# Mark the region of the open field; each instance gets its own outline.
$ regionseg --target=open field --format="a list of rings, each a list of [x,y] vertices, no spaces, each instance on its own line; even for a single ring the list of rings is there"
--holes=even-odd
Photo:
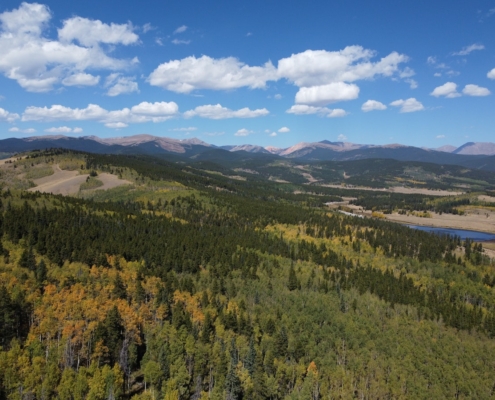
[[[38,191],[46,193],[69,195],[74,195],[78,193],[80,188],[80,185],[86,181],[88,174],[79,174],[78,171],[71,171],[61,170],[59,166],[57,165],[53,167],[55,174],[34,180],[36,187],[30,188],[29,191]],[[124,184],[132,184],[128,181],[119,179],[117,176],[107,173],[102,173],[98,175],[98,179],[103,182],[103,186],[96,188],[99,190],[111,189]]]
[[[348,186],[334,185],[328,184],[330,185],[320,185],[324,187],[329,187],[338,189],[361,190],[371,191],[386,192],[396,193],[411,194],[419,194],[437,196],[452,196],[461,195],[465,192],[452,191],[440,190],[436,190],[421,188],[411,188],[400,186],[394,187],[387,189],[383,189],[367,187],[355,186]]]
[[[38,191],[47,193],[67,195],[76,194],[79,190],[80,185],[84,182],[89,175],[85,174],[79,175],[77,171],[62,171],[58,165],[54,167],[54,174],[40,179],[34,180],[36,187],[30,188],[29,191]]]
[[[402,215],[396,212],[389,214],[383,214],[386,219],[395,222],[415,225],[444,228],[471,230],[484,232],[495,233],[495,210],[489,208],[473,207],[467,207],[463,209],[465,213],[464,215],[458,215],[443,213],[441,214],[433,212],[429,212],[430,218],[421,217],[419,215]],[[360,206],[349,204],[347,200],[343,202],[329,203],[328,208],[335,209],[343,205],[355,214],[371,217],[372,211],[364,209]]]
[[[103,186],[98,187],[97,190],[105,190],[112,189],[119,186],[128,184],[132,184],[129,180],[120,179],[115,175],[107,173],[101,173],[98,175],[98,179],[103,182]]]
[[[397,213],[386,215],[386,218],[391,221],[416,225],[447,228],[470,230],[495,233],[495,212],[491,211],[487,211],[483,213],[471,213],[462,216],[449,214],[445,214],[430,213],[431,218],[426,218],[410,215],[401,215]]]
[[[485,202],[491,203],[495,203],[495,197],[484,195],[480,195],[479,197],[478,195],[478,200]]]

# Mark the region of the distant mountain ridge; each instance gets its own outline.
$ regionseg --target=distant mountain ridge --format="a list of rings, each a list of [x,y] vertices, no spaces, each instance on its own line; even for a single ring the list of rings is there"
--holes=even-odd
[[[98,153],[121,154],[134,154],[177,157],[215,161],[217,157],[224,158],[240,157],[245,160],[247,156],[256,158],[260,156],[277,158],[281,157],[306,161],[340,161],[378,158],[395,159],[401,161],[411,161],[430,162],[440,164],[451,164],[493,171],[495,172],[495,143],[479,143],[469,142],[457,148],[447,145],[436,149],[422,148],[398,144],[376,145],[345,142],[333,142],[326,140],[318,142],[302,142],[287,148],[264,147],[252,144],[224,146],[215,146],[196,138],[184,139],[177,139],[142,134],[126,137],[100,138],[95,136],[71,137],[60,135],[35,136],[24,138],[12,138],[0,140],[0,152],[13,154],[38,149],[55,148],[59,147],[74,150]],[[231,156],[221,156],[222,152],[236,153]]]

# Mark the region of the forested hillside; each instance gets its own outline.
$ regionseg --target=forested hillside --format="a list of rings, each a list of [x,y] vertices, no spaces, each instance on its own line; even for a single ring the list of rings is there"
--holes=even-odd
[[[185,164],[144,157],[109,156],[53,151],[32,154],[16,163],[28,172],[40,162],[73,165],[96,179],[103,173],[116,174],[133,184],[106,190],[82,190],[73,197],[24,190],[18,177],[4,173],[0,202],[0,399],[261,399],[492,398],[495,394],[495,263],[484,254],[482,245],[447,236],[437,236],[378,219],[354,218],[327,210],[325,202],[341,200],[344,191],[227,176]],[[447,209],[459,204],[405,196],[388,198],[402,204],[430,204]],[[372,207],[370,197],[356,199]]]

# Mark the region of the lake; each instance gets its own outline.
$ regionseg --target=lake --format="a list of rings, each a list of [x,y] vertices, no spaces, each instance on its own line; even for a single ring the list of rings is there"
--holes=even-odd
[[[463,240],[468,239],[468,238],[478,242],[485,241],[495,241],[495,234],[485,232],[465,230],[446,228],[432,227],[412,225],[404,225],[414,229],[434,233],[441,235],[445,235],[458,236]]]

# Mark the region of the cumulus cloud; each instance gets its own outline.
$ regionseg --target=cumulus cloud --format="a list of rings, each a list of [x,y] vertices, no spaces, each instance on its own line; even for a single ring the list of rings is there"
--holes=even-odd
[[[117,44],[130,45],[138,42],[139,38],[133,31],[133,27],[130,23],[126,24],[106,24],[98,20],[91,20],[80,17],[74,17],[64,21],[62,29],[58,29],[58,35],[61,42],[69,43],[73,41],[78,41],[82,46],[90,47],[99,43],[112,44]]]
[[[348,46],[342,50],[330,52],[323,50],[308,50],[302,53],[294,54],[290,57],[279,60],[278,65],[279,76],[287,79],[291,82],[300,87],[305,87],[325,85],[332,82],[353,82],[359,80],[372,78],[378,75],[390,76],[399,71],[399,65],[404,62],[408,61],[408,57],[404,55],[394,52],[376,62],[369,61],[377,54],[373,51],[359,46]]]
[[[276,137],[277,135],[277,133],[276,132],[272,132],[272,134],[271,132],[269,136],[272,137]]]
[[[424,107],[421,102],[420,102],[414,98],[410,98],[405,100],[401,99],[394,101],[390,103],[391,106],[400,107],[400,112],[403,113],[407,113],[419,111],[424,110]]]
[[[281,133],[286,133],[290,132],[290,129],[287,127],[283,127],[279,129],[278,132]]]
[[[253,132],[244,128],[240,129],[233,135],[236,136],[242,137],[247,136]]]
[[[189,28],[185,25],[183,25],[179,27],[172,33],[177,34],[182,33],[186,31]]]
[[[23,133],[25,133],[29,134],[37,132],[35,131],[37,130],[33,128],[21,129],[17,127],[13,127],[8,130],[10,132]]]
[[[344,134],[340,134],[337,138],[338,141],[346,141],[347,139],[347,138]]]
[[[5,122],[9,122],[9,123],[13,122],[18,119],[20,118],[19,114],[15,113],[11,113],[2,108],[0,108],[0,121]]]
[[[437,134],[436,139],[442,139],[446,137],[445,135],[438,135]]]
[[[280,94],[276,94],[275,96],[274,94],[274,98],[278,100],[282,99],[282,95]]]
[[[54,127],[46,129],[43,131],[50,133],[80,133],[83,131],[82,128],[71,128],[66,126],[63,126],[59,127]]]
[[[415,83],[409,78],[415,74],[411,68],[400,69],[400,64],[409,61],[407,56],[394,52],[376,61],[371,61],[377,53],[359,46],[349,46],[340,51],[310,50],[279,60],[276,69],[270,61],[261,66],[250,66],[233,57],[215,59],[205,55],[198,58],[192,56],[179,60],[172,60],[159,65],[148,77],[149,84],[184,94],[200,89],[221,90],[228,90],[246,87],[253,89],[265,88],[268,81],[287,80],[300,88],[296,102],[308,104],[323,104],[355,98],[359,93],[359,88],[351,82],[383,76],[389,77],[396,74],[401,78],[406,79],[413,87]],[[178,44],[183,42],[176,40]]]
[[[297,115],[308,115],[317,114],[317,115],[329,117],[329,118],[342,117],[347,115],[346,111],[342,109],[330,109],[326,107],[318,107],[306,105],[295,105],[285,112],[287,113]]]
[[[109,88],[106,95],[113,97],[122,94],[127,94],[135,92],[139,92],[138,84],[135,80],[135,77],[129,77],[123,76],[119,73],[113,73],[108,76],[105,82],[105,87]]]
[[[387,109],[386,105],[378,101],[374,100],[368,100],[361,106],[362,111],[367,112],[375,110],[383,110]]]
[[[66,86],[94,86],[98,84],[101,76],[94,76],[90,74],[84,73],[76,73],[69,76],[62,80],[62,84]]]
[[[482,96],[486,96],[490,95],[490,93],[489,89],[472,84],[469,84],[465,86],[463,90],[463,94],[470,96],[474,96],[478,97]]]
[[[453,98],[461,96],[461,94],[457,92],[457,86],[458,85],[453,82],[448,82],[443,85],[436,87],[430,94],[430,95],[435,97],[439,97],[443,96],[447,98]]]
[[[130,108],[124,108],[120,110],[109,111],[95,104],[90,104],[84,109],[66,107],[61,105],[54,105],[50,107],[29,107],[23,112],[22,121],[50,122],[59,121],[94,121],[104,123],[106,127],[117,128],[122,128],[127,126],[132,123],[158,122],[162,122],[177,116],[179,110],[177,104],[173,102],[157,102],[153,103],[143,102]]]
[[[495,79],[495,68],[493,69],[487,73],[487,77],[491,79]]]
[[[195,90],[201,89],[224,90],[236,89],[241,87],[258,88],[265,88],[267,80],[276,80],[276,68],[269,62],[260,67],[252,67],[245,64],[233,57],[216,59],[206,56],[199,57],[191,56],[180,60],[175,60],[161,64],[151,73],[148,79],[149,83],[154,86],[158,86],[168,90],[180,93],[189,93]]]
[[[485,49],[485,46],[481,44],[473,44],[463,48],[461,51],[452,53],[452,55],[459,56],[464,56],[469,55],[472,51],[481,50]]]
[[[354,84],[349,84],[342,82],[335,82],[326,85],[309,87],[303,87],[296,93],[295,101],[297,104],[320,105],[325,105],[331,103],[356,99],[359,94],[359,87]]]
[[[338,118],[343,117],[349,114],[344,110],[342,109],[332,109],[330,113],[327,116],[327,117],[332,118]]]
[[[7,11],[0,14],[0,47],[2,51],[2,56],[0,60],[0,72],[10,79],[16,80],[21,87],[32,92],[44,92],[52,90],[55,86],[67,78],[71,81],[70,77],[84,72],[88,69],[119,70],[127,68],[137,61],[137,59],[129,60],[114,58],[107,54],[112,50],[104,51],[99,44],[126,45],[137,43],[140,38],[133,32],[131,24],[105,24],[100,21],[76,17],[65,20],[62,28],[58,30],[58,39],[49,39],[44,33],[50,28],[51,12],[46,5],[34,3],[22,3],[18,8],[11,11]]]
[[[194,110],[185,111],[184,116],[185,118],[198,117],[212,119],[217,120],[221,119],[236,118],[253,118],[265,116],[269,114],[269,112],[266,108],[260,109],[252,110],[246,107],[238,110],[231,110],[218,104],[214,105],[205,105],[196,107]]]

